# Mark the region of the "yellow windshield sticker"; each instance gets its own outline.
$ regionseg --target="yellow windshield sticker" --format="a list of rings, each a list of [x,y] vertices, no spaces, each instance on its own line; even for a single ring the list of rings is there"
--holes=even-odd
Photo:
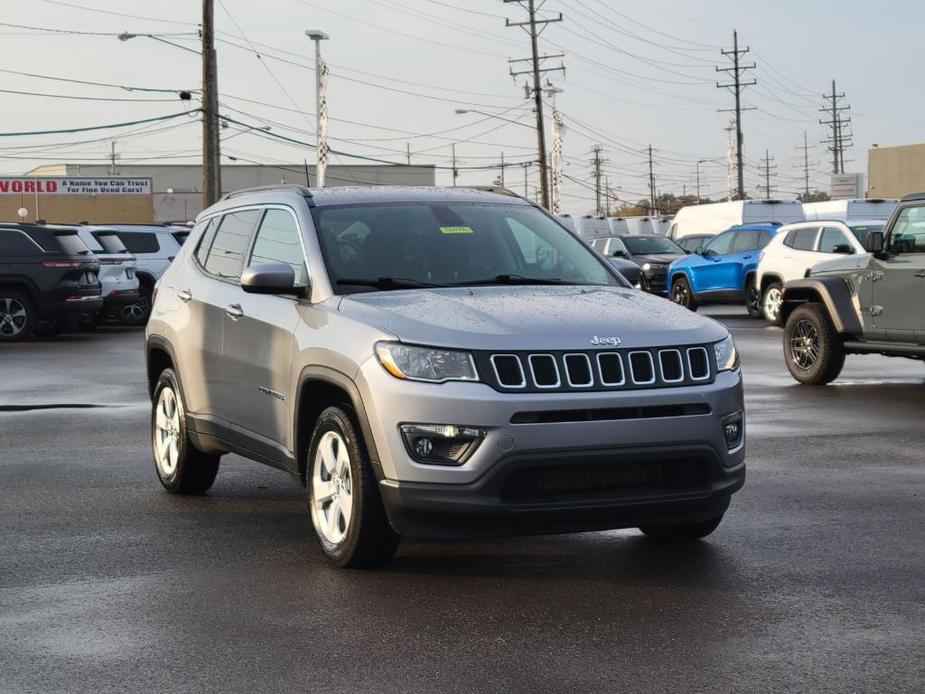
[[[446,234],[470,234],[474,233],[471,227],[465,226],[451,226],[447,227],[440,227],[441,233]]]

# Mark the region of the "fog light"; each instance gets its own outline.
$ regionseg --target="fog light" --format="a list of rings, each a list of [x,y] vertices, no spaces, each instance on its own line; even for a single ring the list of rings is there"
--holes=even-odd
[[[739,411],[724,418],[722,423],[724,436],[728,451],[732,451],[737,449],[742,445],[744,436],[744,411]]]
[[[431,424],[401,424],[400,429],[408,453],[417,462],[436,465],[460,465],[465,463],[475,451],[485,437],[486,431],[480,428],[464,426]]]

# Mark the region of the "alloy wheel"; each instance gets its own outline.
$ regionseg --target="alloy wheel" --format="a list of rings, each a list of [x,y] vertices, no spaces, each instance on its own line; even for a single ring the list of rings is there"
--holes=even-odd
[[[768,289],[765,295],[763,303],[763,309],[766,319],[772,322],[777,321],[782,303],[782,294],[781,289],[775,286]]]
[[[672,292],[672,300],[679,305],[686,307],[689,305],[689,292],[686,286],[683,283],[679,282],[674,285]]]
[[[28,316],[25,306],[16,298],[8,297],[0,297],[0,335],[10,338],[19,336],[24,329],[27,322]]]
[[[818,332],[815,326],[809,320],[800,320],[794,327],[790,337],[790,349],[793,363],[802,370],[810,370],[818,360],[820,352],[820,342]]]
[[[313,463],[311,490],[311,512],[315,527],[324,540],[333,545],[337,545],[343,541],[348,534],[353,510],[353,483],[347,444],[342,435],[335,431],[328,431],[320,438]]]
[[[155,416],[155,455],[156,463],[161,474],[164,478],[168,478],[176,472],[179,459],[181,406],[172,388],[164,387],[160,393],[156,407]]]

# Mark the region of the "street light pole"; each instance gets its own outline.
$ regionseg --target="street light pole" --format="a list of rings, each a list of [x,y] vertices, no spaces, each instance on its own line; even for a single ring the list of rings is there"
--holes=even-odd
[[[305,33],[315,44],[316,105],[316,187],[323,188],[325,184],[325,174],[327,154],[327,140],[326,136],[327,124],[327,115],[326,98],[323,92],[324,80],[326,76],[326,67],[321,59],[320,41],[329,39],[329,35],[319,30],[306,30]]]

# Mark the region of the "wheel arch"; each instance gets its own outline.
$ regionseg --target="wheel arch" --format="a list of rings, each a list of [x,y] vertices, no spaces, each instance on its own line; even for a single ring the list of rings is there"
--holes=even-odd
[[[355,414],[370,462],[378,479],[382,478],[381,464],[359,388],[350,376],[331,368],[322,366],[310,366],[303,369],[298,381],[295,405],[293,409],[293,430],[294,454],[301,480],[304,485],[308,450],[315,424],[324,409],[330,406],[345,405],[349,406]]]
[[[760,286],[760,289],[763,294],[771,284],[776,283],[783,284],[783,278],[776,273],[770,272],[762,275]]]
[[[179,382],[180,375],[176,366],[177,362],[173,348],[168,340],[159,336],[150,336],[146,343],[146,366],[149,397],[153,396],[158,377],[165,368],[172,368]]]
[[[783,324],[795,308],[803,303],[816,302],[822,304],[836,331],[840,334],[860,334],[862,330],[861,322],[855,310],[851,294],[848,288],[840,278],[810,278],[788,282],[784,285],[780,315],[780,319]]]
[[[11,289],[25,293],[33,304],[35,309],[39,309],[39,299],[40,293],[38,289],[32,281],[26,277],[13,276],[9,277],[0,278],[0,288],[5,289]]]

